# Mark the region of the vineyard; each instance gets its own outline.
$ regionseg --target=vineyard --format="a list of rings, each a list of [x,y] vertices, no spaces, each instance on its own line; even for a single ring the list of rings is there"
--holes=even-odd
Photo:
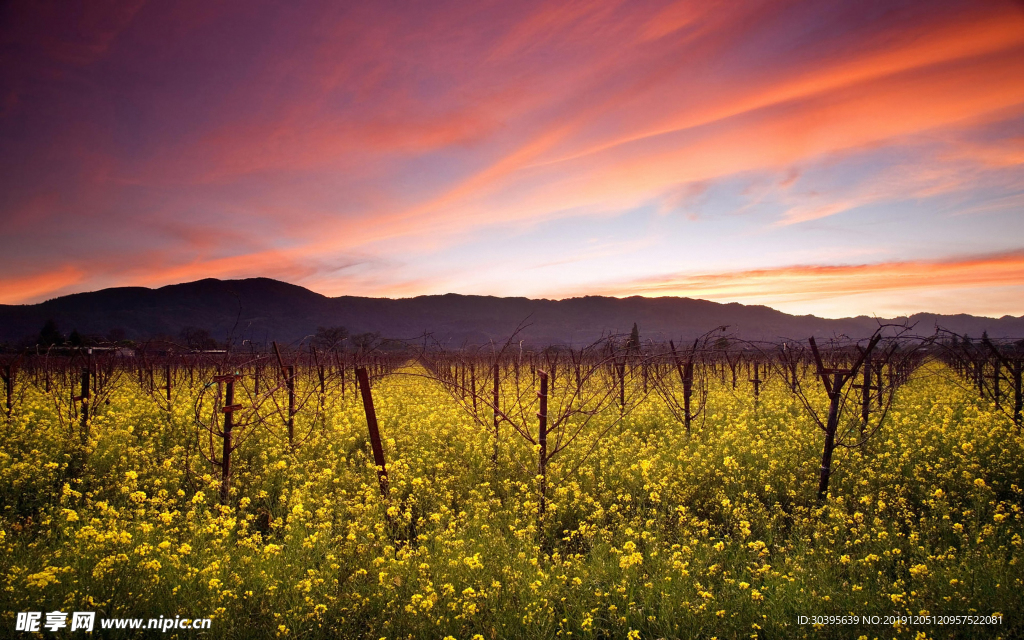
[[[267,638],[680,638],[1019,637],[1024,631],[1022,408],[1024,345],[942,334],[922,340],[890,327],[863,341],[741,342],[719,330],[683,344],[643,344],[634,336],[609,338],[583,348],[528,349],[514,340],[493,347],[453,350],[427,344],[361,351],[299,347],[213,353],[93,350],[3,355],[5,401],[0,454],[0,609],[6,633],[22,611],[97,611],[103,616],[211,617],[212,631],[172,631],[170,637]],[[799,624],[798,616],[878,616],[888,623],[847,625]],[[1001,624],[934,624],[935,617],[1001,615]]]

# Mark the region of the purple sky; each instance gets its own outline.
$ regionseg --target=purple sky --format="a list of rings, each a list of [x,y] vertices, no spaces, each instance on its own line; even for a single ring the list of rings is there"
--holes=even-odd
[[[553,2],[195,3],[13,2],[0,9],[0,303],[30,303],[67,293],[128,285],[156,286],[208,277],[275,277],[330,295],[404,296],[449,292],[559,298],[580,295],[675,295],[764,304],[788,311],[831,316],[929,311],[1024,315],[1024,5],[1013,2]]]

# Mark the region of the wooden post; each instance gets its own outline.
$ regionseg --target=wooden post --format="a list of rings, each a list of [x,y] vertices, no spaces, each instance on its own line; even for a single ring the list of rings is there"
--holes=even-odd
[[[538,474],[540,478],[540,495],[539,516],[543,516],[546,511],[546,502],[547,438],[548,434],[547,415],[548,385],[548,375],[542,371],[537,371],[540,379],[539,410],[537,416],[539,420],[539,435],[538,442],[540,450],[538,456]]]
[[[686,363],[684,367],[684,378],[683,382],[684,392],[684,399],[685,425],[688,434],[690,431],[692,417],[691,406],[694,364],[691,356]]]
[[[993,396],[996,409],[1001,409],[1001,391],[1000,387],[1001,367],[1001,363],[998,358],[993,361]]]
[[[493,369],[493,427],[494,431],[493,433],[494,439],[492,457],[492,462],[496,464],[498,459],[498,444],[500,435],[499,426],[499,401],[500,397],[499,392],[499,365],[496,359]]]
[[[230,495],[231,458],[234,447],[233,442],[233,432],[234,426],[233,413],[241,409],[242,405],[234,403],[234,385],[239,376],[234,374],[227,374],[214,376],[214,382],[218,383],[218,391],[221,383],[225,384],[224,397],[224,404],[220,410],[224,415],[222,432],[219,434],[222,439],[221,460],[221,476],[220,499],[221,504],[228,504]]]
[[[93,359],[93,350],[90,348],[86,350],[87,358],[87,368],[91,377],[91,391],[98,391],[99,389],[97,374],[95,365]]]
[[[1014,399],[1013,420],[1019,431],[1022,425],[1022,409],[1024,409],[1024,398],[1022,398],[1022,369],[1024,369],[1024,361],[1018,359],[1013,362],[1012,372],[1014,391]]]
[[[377,470],[379,486],[382,497],[387,498],[389,493],[388,476],[383,448],[366,368],[358,367],[355,372],[362,398],[375,464]]]
[[[209,457],[211,464],[211,476],[216,470],[217,463],[216,458],[216,452],[214,438],[214,428],[208,429],[209,443]],[[223,408],[223,394],[221,385],[217,384],[214,402],[216,406]],[[218,377],[221,370],[220,366],[217,367],[218,376],[213,377],[215,382],[219,382]],[[210,422],[216,422],[216,416],[214,415]]]
[[[475,378],[475,363],[470,363],[470,378],[471,392],[474,414],[476,413],[477,407],[476,381]]]
[[[625,397],[625,390],[624,386],[625,378],[625,360],[620,361],[616,360],[615,365],[617,372],[619,387],[620,414],[624,413]]]
[[[862,421],[865,428],[868,422],[871,404],[871,373],[872,369],[870,359],[868,359],[864,366],[862,397]]]
[[[295,392],[295,368],[293,364],[286,367],[286,385],[288,393],[288,409],[287,422],[289,445],[294,449],[294,416],[296,411]]]
[[[11,419],[13,412],[13,403],[14,387],[15,369],[10,365],[6,365],[4,369],[3,379],[5,384],[6,396],[6,409],[7,417]]]
[[[861,404],[861,423],[860,430],[862,437],[869,421],[872,401],[872,391],[875,387],[872,383],[872,378],[873,366],[870,358],[866,358],[863,366],[864,368],[862,384],[852,386],[856,389],[861,389],[862,393]]]
[[[233,432],[234,377],[233,377],[226,382],[225,405],[222,409],[224,413],[222,440],[222,475],[220,493],[220,500],[222,504],[227,504],[229,499],[231,466],[232,440]]]
[[[883,373],[884,363],[880,361],[875,368],[875,373],[874,377],[875,381],[877,394],[876,398],[877,402],[877,406],[880,410],[883,406],[884,400],[884,394]]]
[[[691,403],[693,372],[693,368],[692,355],[684,366],[681,362],[674,346],[674,342],[670,340],[670,347],[672,356],[683,385],[684,403],[684,423],[687,434],[689,434],[691,429]]]

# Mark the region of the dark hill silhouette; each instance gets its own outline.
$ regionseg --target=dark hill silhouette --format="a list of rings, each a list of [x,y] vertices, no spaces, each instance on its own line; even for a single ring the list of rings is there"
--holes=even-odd
[[[332,299],[298,286],[266,278],[223,281],[210,279],[158,288],[124,287],[64,296],[33,305],[0,305],[0,341],[11,344],[34,339],[48,319],[54,319],[62,331],[104,336],[119,328],[128,339],[143,340],[159,336],[177,337],[186,326],[208,329],[214,338],[222,339],[295,342],[314,333],[318,326],[344,326],[353,333],[378,332],[385,337],[413,339],[427,331],[448,346],[504,341],[527,317],[530,324],[519,336],[529,344],[587,344],[608,333],[629,333],[633,323],[638,323],[643,340],[690,339],[720,325],[729,325],[731,332],[748,339],[806,338],[811,335],[864,337],[877,328],[878,320],[864,316],[836,319],[789,315],[771,308],[674,297],[621,299],[595,296],[557,300],[447,294],[398,299],[343,296]],[[1024,317],[987,318],[964,315],[919,314],[909,318],[920,334],[930,334],[936,325],[976,337],[986,330],[991,337],[1024,337]]]

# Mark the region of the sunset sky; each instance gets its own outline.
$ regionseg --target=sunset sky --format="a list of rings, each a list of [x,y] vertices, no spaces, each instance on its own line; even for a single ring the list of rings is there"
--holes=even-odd
[[[557,298],[585,295],[673,295],[768,305],[789,312],[830,316],[918,312],[1024,315],[1024,2],[639,1],[201,2],[13,2],[0,5],[0,303],[32,303],[68,293],[125,285],[159,286],[204,278],[273,277],[326,294],[400,297],[445,292]]]

